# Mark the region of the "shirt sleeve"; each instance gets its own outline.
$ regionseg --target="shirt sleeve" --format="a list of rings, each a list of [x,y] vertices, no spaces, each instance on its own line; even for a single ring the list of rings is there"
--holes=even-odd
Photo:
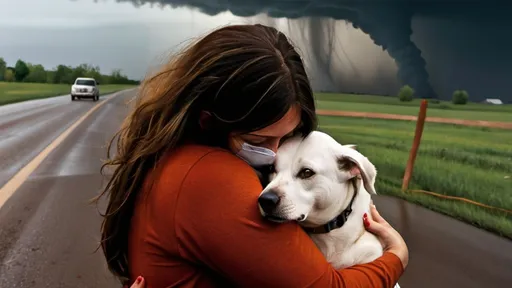
[[[393,287],[403,272],[402,264],[398,257],[390,252],[370,263],[354,266],[338,271],[329,264],[309,236],[294,222],[278,224],[266,220],[260,215],[257,205],[257,199],[262,190],[261,184],[253,170],[244,162],[229,153],[222,151],[216,151],[208,154],[202,158],[191,168],[183,182],[178,199],[175,222],[175,227],[179,245],[179,253],[187,259],[207,266],[221,275],[237,286],[246,287],[277,287],[281,288],[292,287],[370,287],[374,288],[385,287]]]

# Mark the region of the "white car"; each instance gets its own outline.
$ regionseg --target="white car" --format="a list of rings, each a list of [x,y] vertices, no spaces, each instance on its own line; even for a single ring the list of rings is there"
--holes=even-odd
[[[99,83],[93,78],[77,78],[71,88],[71,100],[73,101],[78,98],[78,99],[85,98],[90,98],[94,101],[99,101],[99,91],[98,87]]]

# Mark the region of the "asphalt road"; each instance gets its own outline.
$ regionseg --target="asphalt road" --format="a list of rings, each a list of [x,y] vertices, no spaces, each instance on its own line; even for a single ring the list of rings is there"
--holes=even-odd
[[[39,166],[0,209],[0,287],[120,287],[107,271],[101,251],[94,252],[98,246],[100,218],[95,207],[87,204],[88,200],[95,196],[107,180],[99,174],[101,159],[105,159],[105,145],[118,128],[127,111],[126,103],[133,96],[133,92],[123,92],[111,99],[109,95],[100,100],[110,99],[78,126]],[[458,221],[397,199],[381,196],[377,196],[374,201],[382,215],[404,236],[410,251],[410,262],[406,272],[399,282],[403,288],[460,287],[470,288],[475,287],[502,287],[512,282],[512,242]],[[59,135],[97,103],[90,101],[71,102],[67,96],[33,101],[0,107],[0,186],[4,185],[15,174]]]
[[[95,111],[70,134],[41,164],[0,210],[0,287],[120,287],[107,271],[101,251],[94,253],[98,246],[100,219],[95,206],[87,204],[88,200],[95,196],[106,181],[99,173],[101,159],[105,159],[107,142],[119,127],[121,122],[127,111],[126,103],[134,93],[120,93]],[[17,171],[29,162],[60,134],[99,102],[83,100],[71,102],[68,96],[26,102],[0,107],[0,186],[4,185]],[[100,97],[101,102],[112,96]]]

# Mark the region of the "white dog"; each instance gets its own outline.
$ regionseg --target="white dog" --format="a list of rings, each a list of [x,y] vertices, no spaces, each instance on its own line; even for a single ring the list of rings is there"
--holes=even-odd
[[[363,219],[364,212],[371,218],[369,210],[371,202],[370,193],[377,194],[374,187],[377,171],[373,164],[364,156],[356,150],[354,145],[342,145],[325,133],[316,131],[304,138],[293,138],[286,141],[278,150],[273,170],[269,176],[269,183],[261,193],[258,200],[261,213],[266,218],[274,222],[298,221],[315,243],[329,262],[337,269],[370,262],[381,256],[384,249],[378,239],[364,228]]]

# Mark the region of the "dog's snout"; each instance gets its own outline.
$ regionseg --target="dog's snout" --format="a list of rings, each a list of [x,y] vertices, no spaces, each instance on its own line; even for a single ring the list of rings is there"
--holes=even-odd
[[[270,214],[273,212],[273,211],[277,206],[279,204],[280,198],[276,192],[271,190],[260,195],[258,199],[258,202],[261,208],[265,213]]]

